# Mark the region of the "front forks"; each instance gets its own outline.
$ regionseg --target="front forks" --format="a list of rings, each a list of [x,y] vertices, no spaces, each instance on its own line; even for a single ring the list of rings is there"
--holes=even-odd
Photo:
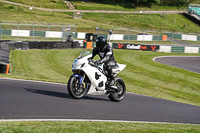
[[[84,81],[85,73],[82,77],[80,74],[74,74],[70,76],[73,77],[79,78],[78,79],[78,84],[80,87],[82,84],[84,89],[85,87],[85,83],[82,81]]]

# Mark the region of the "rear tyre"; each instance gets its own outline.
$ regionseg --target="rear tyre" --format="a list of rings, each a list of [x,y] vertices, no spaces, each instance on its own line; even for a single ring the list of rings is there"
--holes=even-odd
[[[118,91],[110,92],[110,95],[107,97],[112,101],[119,102],[120,101],[124,98],[126,91],[126,87],[124,81],[120,78],[116,78],[115,81],[114,87],[115,85],[118,89]]]
[[[79,99],[83,97],[87,91],[86,87],[83,85],[79,85],[78,80],[80,80],[76,77],[70,77],[70,79],[68,81],[68,85],[67,90],[68,88],[69,95],[75,99]]]

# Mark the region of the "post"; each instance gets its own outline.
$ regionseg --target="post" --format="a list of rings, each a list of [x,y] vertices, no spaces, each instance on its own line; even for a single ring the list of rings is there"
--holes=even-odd
[[[9,66],[11,65],[7,64],[6,73],[7,75],[9,72]]]
[[[161,22],[159,22],[160,32],[161,30]]]
[[[2,40],[2,25],[0,21],[0,31],[1,37],[0,35],[0,40]]]
[[[75,24],[75,34],[76,32],[76,25],[78,24]]]
[[[19,21],[17,28],[17,41],[19,41],[19,27],[20,23]]]
[[[174,16],[174,26],[176,23],[176,18]]]
[[[52,16],[54,16],[54,10],[53,8]]]
[[[50,28],[50,24],[48,24],[48,32]],[[48,41],[48,36],[47,39]]]
[[[35,7],[35,15],[36,13],[36,5]]]
[[[172,45],[173,45],[174,33],[173,31],[172,34]]]
[[[143,35],[142,33],[143,39],[143,43],[142,43],[144,46],[144,33]],[[143,33],[145,32],[144,28],[143,30]]]
[[[131,27],[129,31],[128,34],[129,32],[128,39],[128,44],[130,40],[130,37]]]
[[[34,41],[35,31],[35,23],[33,23],[33,32],[32,37],[32,41]]]
[[[95,30],[95,34],[99,33],[98,32],[99,27],[96,27]]]
[[[159,37],[161,36],[157,35],[157,44],[158,46]],[[158,32],[159,34],[159,31]],[[153,34],[153,36],[154,36],[154,35]]]
[[[112,29],[110,29],[109,32],[109,44],[110,42],[110,35],[114,34],[112,33]]]
[[[100,27],[102,27],[103,19],[103,11],[102,9],[101,16],[101,22]]]
[[[63,25],[62,23],[61,28],[62,36],[61,41],[64,42],[64,32]]]

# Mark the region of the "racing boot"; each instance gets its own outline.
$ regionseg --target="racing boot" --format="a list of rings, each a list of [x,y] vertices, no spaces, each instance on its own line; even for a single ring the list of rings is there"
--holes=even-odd
[[[111,79],[108,84],[108,86],[113,86],[115,84],[115,80],[113,79]]]
[[[110,78],[108,79],[110,79],[108,83],[108,86],[111,86],[115,84],[115,82],[114,75],[113,74],[109,75]]]

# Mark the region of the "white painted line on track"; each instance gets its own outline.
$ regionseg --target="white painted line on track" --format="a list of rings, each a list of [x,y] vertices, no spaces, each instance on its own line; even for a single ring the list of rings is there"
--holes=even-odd
[[[174,57],[200,57],[200,56],[160,56],[158,57],[154,57],[152,60],[156,62],[155,60],[159,58]]]
[[[66,85],[68,84],[60,83],[49,82],[43,81],[29,80],[24,79],[20,79],[6,78],[1,78],[0,76],[0,79],[10,80],[19,81],[31,82],[40,83],[49,84],[62,85]]]
[[[34,122],[32,121],[45,122],[43,121],[48,122],[116,122],[131,123],[150,123],[154,124],[152,123],[163,124],[180,124],[195,125],[200,125],[198,124],[182,123],[177,123],[163,122],[159,122],[143,121],[133,121],[117,120],[101,120],[85,119],[0,119],[0,122],[24,122],[29,121]]]

